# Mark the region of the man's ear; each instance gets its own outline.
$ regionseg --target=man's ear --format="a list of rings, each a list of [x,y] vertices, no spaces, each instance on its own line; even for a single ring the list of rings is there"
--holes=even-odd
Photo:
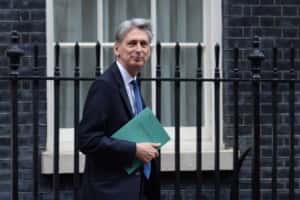
[[[116,43],[115,42],[114,46],[113,50],[114,48],[114,53],[117,58],[119,55],[118,48],[119,50],[119,45],[120,44]]]

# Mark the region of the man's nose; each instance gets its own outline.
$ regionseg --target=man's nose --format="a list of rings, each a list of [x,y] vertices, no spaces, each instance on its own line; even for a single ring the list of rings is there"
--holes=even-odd
[[[142,45],[139,43],[137,43],[136,49],[137,51],[141,51],[142,49]]]

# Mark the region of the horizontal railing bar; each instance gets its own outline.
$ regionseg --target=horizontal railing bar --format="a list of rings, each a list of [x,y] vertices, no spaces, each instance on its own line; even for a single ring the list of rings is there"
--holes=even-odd
[[[174,81],[193,82],[201,81],[206,82],[214,82],[218,81],[223,82],[232,82],[236,81],[241,82],[249,82],[254,80],[252,79],[233,79],[235,78],[230,79],[222,78],[218,79],[212,78],[139,78],[140,81]],[[55,80],[72,81],[76,80],[87,81],[92,81],[96,79],[97,78],[85,77],[81,77],[77,78],[73,77],[54,77],[28,76],[20,76],[16,77],[6,76],[0,76],[0,80],[9,80],[13,79],[24,80]],[[287,83],[291,82],[300,83],[300,79],[295,80],[291,79],[278,79],[274,80],[270,79],[261,79],[255,81],[262,82],[274,82]]]
[[[180,42],[179,45],[180,47],[191,48],[195,48],[197,47],[199,43],[193,42]],[[79,46],[83,48],[92,48],[96,47],[97,42],[78,42]],[[74,47],[76,43],[74,42],[58,42],[59,46],[62,48],[72,48]],[[165,42],[161,42],[163,43],[160,43],[161,47],[166,48],[172,48],[176,46],[176,43],[174,42],[169,43]],[[98,43],[103,47],[113,47],[114,45],[114,43],[112,42],[105,42],[103,43]],[[154,43],[151,44],[152,48],[153,47],[157,45]],[[204,43],[200,43],[201,46],[204,47],[205,47]],[[57,44],[57,43],[53,43],[53,46]]]

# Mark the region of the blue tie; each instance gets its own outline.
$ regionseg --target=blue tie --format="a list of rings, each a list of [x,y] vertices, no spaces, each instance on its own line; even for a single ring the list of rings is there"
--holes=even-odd
[[[143,110],[142,100],[140,92],[139,87],[136,80],[132,80],[130,83],[132,84],[133,88],[134,95],[135,111],[135,115],[136,115]],[[144,175],[145,175],[147,179],[149,179],[151,171],[151,164],[152,163],[148,162],[144,164]]]

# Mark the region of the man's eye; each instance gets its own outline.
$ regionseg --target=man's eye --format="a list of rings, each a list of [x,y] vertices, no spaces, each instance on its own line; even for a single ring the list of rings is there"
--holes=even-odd
[[[141,42],[133,41],[132,42],[128,42],[128,44],[127,44],[129,47],[133,47],[139,44],[140,46],[144,48],[150,45],[149,44],[149,43],[145,41],[139,41]]]
[[[147,42],[141,42],[141,46],[145,47],[149,45],[148,44]]]
[[[132,46],[136,45],[136,42],[132,41],[134,42],[130,42],[129,41],[128,46]]]

